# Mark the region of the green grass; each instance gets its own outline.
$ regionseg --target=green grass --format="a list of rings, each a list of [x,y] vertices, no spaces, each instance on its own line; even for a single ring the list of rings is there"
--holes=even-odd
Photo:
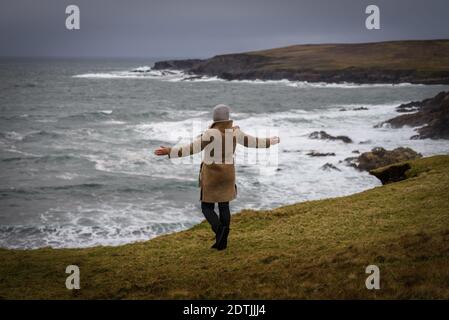
[[[266,56],[272,59],[270,63],[262,65],[261,69],[284,69],[315,70],[319,71],[353,69],[374,70],[378,71],[387,70],[415,70],[424,76],[428,73],[449,72],[449,40],[428,40],[422,41],[416,40],[414,41],[396,41],[373,43],[345,44],[292,45],[288,47],[249,52],[251,54]]]
[[[209,226],[204,222],[186,231],[162,236],[149,241],[114,247],[100,247],[81,249],[0,250],[0,297],[18,299],[28,298],[61,299],[81,298],[86,299],[234,298],[305,299],[338,298],[389,299],[430,298],[449,299],[449,156],[436,156],[408,162],[412,165],[408,179],[349,196],[316,201],[310,201],[266,211],[245,210],[234,215],[228,250],[220,252],[210,249],[212,235]],[[70,264],[79,265],[81,272],[81,289],[70,291],[65,288],[65,267]],[[381,290],[367,290],[365,286],[365,267],[371,264],[379,265],[381,275]]]

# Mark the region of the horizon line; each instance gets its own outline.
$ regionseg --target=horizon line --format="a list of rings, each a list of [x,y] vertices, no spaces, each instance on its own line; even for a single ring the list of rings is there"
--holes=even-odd
[[[103,56],[99,55],[85,56],[75,56],[67,55],[67,56],[51,55],[0,55],[0,59],[73,59],[114,59],[118,60],[123,59],[171,59],[206,59],[215,56],[231,54],[237,54],[250,53],[269,50],[285,48],[296,46],[308,46],[331,45],[355,45],[383,43],[404,42],[422,42],[445,41],[449,41],[449,38],[434,38],[432,39],[409,39],[393,40],[375,41],[353,42],[330,42],[310,43],[312,42],[291,44],[277,47],[271,47],[263,49],[256,49],[243,51],[239,51],[227,53],[217,53],[213,55],[204,56],[198,55],[172,56],[169,55],[165,56],[138,56],[134,55],[124,56]]]

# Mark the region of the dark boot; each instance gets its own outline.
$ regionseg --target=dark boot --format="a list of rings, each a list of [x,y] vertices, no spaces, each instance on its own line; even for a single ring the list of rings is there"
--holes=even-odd
[[[217,249],[219,248],[219,244],[222,243],[223,239],[223,238],[225,235],[227,227],[220,225],[216,234],[216,240],[215,244],[210,248],[214,248]]]
[[[216,233],[214,238],[215,242],[211,247],[212,248],[217,249],[217,246],[219,242],[219,233],[221,229],[221,225],[219,229]]]
[[[211,248],[216,249],[217,249],[218,242],[217,238],[217,234],[214,239],[215,239],[215,243],[211,246]]]
[[[204,216],[211,226],[212,229],[215,234],[214,238],[216,241],[212,248],[216,248],[217,244],[218,244],[218,240],[220,233],[221,227],[221,223],[217,214],[215,213],[214,208],[214,203],[212,203],[202,202],[201,206]]]
[[[222,231],[221,236],[218,242],[217,243],[217,247],[216,245],[217,250],[222,250],[226,249],[227,245],[227,239],[230,231],[229,227],[224,226],[223,228],[222,226]]]

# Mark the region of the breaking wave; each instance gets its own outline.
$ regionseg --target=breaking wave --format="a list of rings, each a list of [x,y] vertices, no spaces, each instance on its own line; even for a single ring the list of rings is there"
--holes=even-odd
[[[90,73],[75,75],[72,77],[76,78],[99,79],[149,79],[173,82],[224,82],[235,83],[254,84],[277,85],[283,85],[298,88],[340,88],[344,89],[361,88],[405,87],[422,86],[421,84],[404,83],[392,84],[385,83],[371,84],[360,84],[347,82],[337,83],[298,81],[293,81],[285,79],[279,80],[261,80],[257,79],[253,80],[226,80],[212,75],[212,77],[187,73],[181,70],[155,70],[148,66],[141,66],[130,70],[105,72],[101,73]]]

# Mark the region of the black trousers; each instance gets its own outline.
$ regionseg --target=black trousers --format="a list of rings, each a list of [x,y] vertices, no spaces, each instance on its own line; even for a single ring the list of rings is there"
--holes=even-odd
[[[206,219],[211,226],[213,231],[217,233],[221,225],[225,226],[229,228],[231,218],[229,206],[229,202],[219,202],[218,205],[219,212],[219,216],[215,213],[214,209],[215,207],[215,203],[202,202],[201,205],[202,211]]]

